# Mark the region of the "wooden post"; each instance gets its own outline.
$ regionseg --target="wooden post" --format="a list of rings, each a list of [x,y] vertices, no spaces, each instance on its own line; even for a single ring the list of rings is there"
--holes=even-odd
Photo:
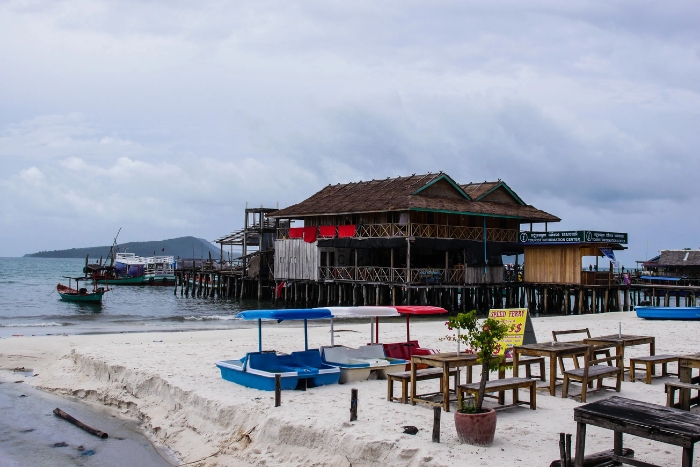
[[[356,421],[357,419],[358,401],[358,390],[354,388],[352,389],[351,390],[351,394],[350,417],[350,421]]]
[[[603,312],[608,312],[609,304],[609,298],[610,300],[609,293],[609,288],[605,290],[604,297]]]
[[[390,248],[390,273],[389,277],[392,284],[394,283],[394,267],[395,269],[394,260],[394,248]],[[392,289],[393,291],[393,286]]]
[[[596,313],[597,311],[597,293],[595,288],[593,289],[592,290],[592,298],[591,311],[592,313]]]
[[[281,404],[281,376],[278,372],[275,375],[275,407],[279,407]]]
[[[565,440],[566,436],[563,432],[559,434],[560,438],[559,440],[560,462],[560,466],[563,467],[569,467],[567,466],[566,457],[566,447]]]
[[[406,284],[411,284],[411,246],[410,241],[407,237],[407,243],[406,266]],[[408,289],[409,305],[410,303],[410,289]]]
[[[440,422],[442,409],[439,405],[434,408],[434,419],[433,423],[432,442],[440,443],[440,430],[441,424]]]

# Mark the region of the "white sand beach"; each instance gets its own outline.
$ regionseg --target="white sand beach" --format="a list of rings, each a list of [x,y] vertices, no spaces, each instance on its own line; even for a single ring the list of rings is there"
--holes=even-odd
[[[247,352],[257,350],[257,328],[216,331],[20,337],[0,339],[0,368],[5,371],[24,366],[39,374],[26,382],[44,390],[76,396],[115,408],[125,415],[140,418],[155,439],[172,449],[185,464],[197,466],[381,466],[386,465],[430,467],[459,465],[482,466],[545,466],[558,457],[559,432],[576,433],[572,410],[581,404],[572,398],[551,397],[545,390],[538,391],[536,412],[522,406],[499,411],[496,438],[492,447],[478,448],[458,443],[451,412],[442,414],[441,444],[431,443],[433,412],[427,405],[407,405],[386,401],[387,381],[377,380],[314,388],[307,391],[283,391],[281,407],[274,408],[273,393],[249,389],[224,380],[213,363],[222,359],[239,358]],[[612,313],[604,314],[533,319],[538,342],[551,341],[551,331],[589,327],[593,336],[616,333],[621,321],[623,333],[656,336],[656,353],[695,354],[700,346],[700,322],[655,322],[638,319],[634,313]],[[627,436],[624,445],[634,449],[638,458],[660,465],[680,465],[681,448]],[[269,323],[263,330],[264,348],[287,352],[303,348],[303,328]],[[454,343],[439,340],[448,332],[443,321],[412,321],[412,336],[423,346],[449,351],[457,350]],[[619,396],[665,405],[664,378],[655,379],[650,386],[640,382],[630,383],[626,376]],[[348,324],[336,319],[336,344],[359,346],[369,341],[369,324]],[[612,432],[589,426],[586,453],[612,449]],[[406,338],[403,322],[380,324],[380,342],[396,342]],[[328,325],[309,327],[309,348],[330,344]],[[359,389],[359,420],[349,423],[350,388]],[[590,393],[588,403],[618,394],[612,391]],[[626,357],[648,353],[648,346],[626,348]],[[402,433],[402,425],[415,425],[420,431],[414,436]]]

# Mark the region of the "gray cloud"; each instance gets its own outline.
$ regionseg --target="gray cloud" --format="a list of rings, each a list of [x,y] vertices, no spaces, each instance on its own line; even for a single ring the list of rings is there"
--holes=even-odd
[[[564,218],[562,227],[628,230],[632,239],[630,258],[646,254],[635,238],[648,238],[659,247],[692,246],[697,222],[687,213],[700,196],[690,177],[696,172],[700,99],[700,32],[695,24],[700,8],[697,3],[506,1],[301,2],[264,0],[254,3],[121,1],[80,2],[70,0],[54,2],[0,2],[1,77],[0,106],[0,219],[12,228],[4,230],[0,254],[13,255],[41,249],[104,243],[120,225],[128,241],[191,234],[212,238],[239,227],[244,202],[287,205],[305,198],[326,184],[442,169],[462,181],[504,178],[526,201]],[[38,234],[38,224],[54,235]],[[91,227],[75,232],[77,222]]]

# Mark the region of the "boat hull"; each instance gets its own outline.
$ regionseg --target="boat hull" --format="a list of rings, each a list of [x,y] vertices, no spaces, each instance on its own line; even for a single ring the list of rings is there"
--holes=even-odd
[[[293,355],[284,356],[279,360],[276,355],[268,355],[268,358],[273,358],[280,361],[267,369],[255,368],[248,364],[255,361],[255,356],[261,353],[250,353],[240,360],[226,360],[217,362],[216,366],[220,369],[222,378],[228,381],[250,388],[267,391],[275,391],[275,375],[280,373],[280,384],[282,390],[291,390],[298,387],[300,380],[306,380],[306,387],[310,388],[339,383],[340,369],[323,365],[322,369],[291,363]]]
[[[103,292],[92,293],[84,294],[65,294],[59,292],[61,299],[65,301],[77,302],[86,303],[101,303]]]
[[[637,306],[635,309],[638,317],[640,318],[652,320],[700,320],[700,307],[666,307],[644,306]]]
[[[157,286],[172,286],[176,284],[176,280],[174,276],[166,275],[154,275],[156,276],[145,277],[142,282],[144,285]]]
[[[96,282],[97,284],[112,285],[141,285],[144,279],[142,275],[138,277],[128,277],[109,279],[97,279]]]

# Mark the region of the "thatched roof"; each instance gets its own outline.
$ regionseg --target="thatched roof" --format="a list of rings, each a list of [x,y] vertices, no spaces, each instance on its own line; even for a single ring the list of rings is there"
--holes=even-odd
[[[658,262],[658,266],[664,267],[673,266],[700,266],[700,250],[662,250]]]
[[[300,218],[312,216],[416,210],[472,215],[516,218],[524,222],[559,222],[559,218],[525,203],[502,181],[460,185],[445,173],[438,173],[343,184],[329,185],[302,202],[272,213],[268,217],[281,218]]]

